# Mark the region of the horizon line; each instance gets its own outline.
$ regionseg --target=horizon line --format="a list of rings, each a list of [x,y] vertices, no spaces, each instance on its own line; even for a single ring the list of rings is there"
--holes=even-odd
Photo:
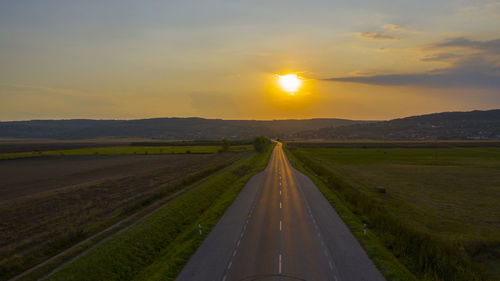
[[[465,111],[447,111],[427,113],[422,114],[418,115],[413,115],[391,118],[393,119],[353,119],[334,117],[322,117],[302,118],[268,119],[234,119],[214,118],[194,116],[182,117],[155,117],[143,118],[119,119],[79,118],[72,118],[50,119],[32,119],[10,120],[0,120],[0,123],[13,122],[19,122],[42,121],[67,121],[78,120],[101,121],[134,121],[141,120],[164,119],[197,119],[212,120],[235,121],[260,121],[264,122],[269,121],[289,121],[294,120],[298,121],[307,120],[330,119],[344,120],[349,121],[369,122],[384,121],[388,121],[419,116],[447,113],[462,113],[479,111],[483,112],[490,111],[500,110],[500,108],[494,108],[490,109],[486,109],[482,110],[477,109]]]

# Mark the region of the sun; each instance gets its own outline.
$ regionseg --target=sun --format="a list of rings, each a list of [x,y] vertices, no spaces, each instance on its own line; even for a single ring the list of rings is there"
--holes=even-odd
[[[285,75],[278,75],[279,81],[280,86],[282,87],[284,91],[290,93],[288,94],[292,95],[297,92],[300,87],[302,83],[301,79],[296,75],[298,74],[287,74]]]

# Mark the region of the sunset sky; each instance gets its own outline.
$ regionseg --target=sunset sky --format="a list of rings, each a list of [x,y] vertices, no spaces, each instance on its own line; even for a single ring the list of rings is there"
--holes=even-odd
[[[500,1],[414,0],[384,1],[353,0],[349,1],[279,1],[268,0],[156,1],[31,1],[8,0],[0,2],[0,121],[38,119],[92,118],[97,119],[129,119],[159,117],[198,117],[233,119],[276,119],[328,117],[371,120],[387,119],[434,112],[500,108]],[[296,73],[302,80],[302,87],[293,96],[283,90],[278,84],[278,75]]]

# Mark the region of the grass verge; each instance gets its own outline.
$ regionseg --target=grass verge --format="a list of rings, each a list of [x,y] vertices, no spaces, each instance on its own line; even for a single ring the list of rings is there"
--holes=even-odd
[[[188,260],[223,214],[249,179],[258,172],[264,169],[268,161],[271,149],[263,153],[254,153],[248,158],[209,178],[194,189],[160,209],[146,219],[70,264],[49,278],[49,280],[130,280],[136,278],[144,279],[145,276],[156,276],[161,275],[161,280],[173,280],[182,269]],[[161,270],[151,275],[148,266],[155,266],[157,260],[161,260]],[[198,235],[197,228],[200,222],[203,227],[203,235]]]

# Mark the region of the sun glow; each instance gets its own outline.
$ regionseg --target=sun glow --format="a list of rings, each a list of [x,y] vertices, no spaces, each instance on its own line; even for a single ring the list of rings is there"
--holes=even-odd
[[[282,87],[284,91],[290,93],[288,94],[292,95],[297,92],[300,87],[302,83],[301,79],[296,75],[298,74],[287,74],[285,75],[278,75],[279,81],[280,86]]]

